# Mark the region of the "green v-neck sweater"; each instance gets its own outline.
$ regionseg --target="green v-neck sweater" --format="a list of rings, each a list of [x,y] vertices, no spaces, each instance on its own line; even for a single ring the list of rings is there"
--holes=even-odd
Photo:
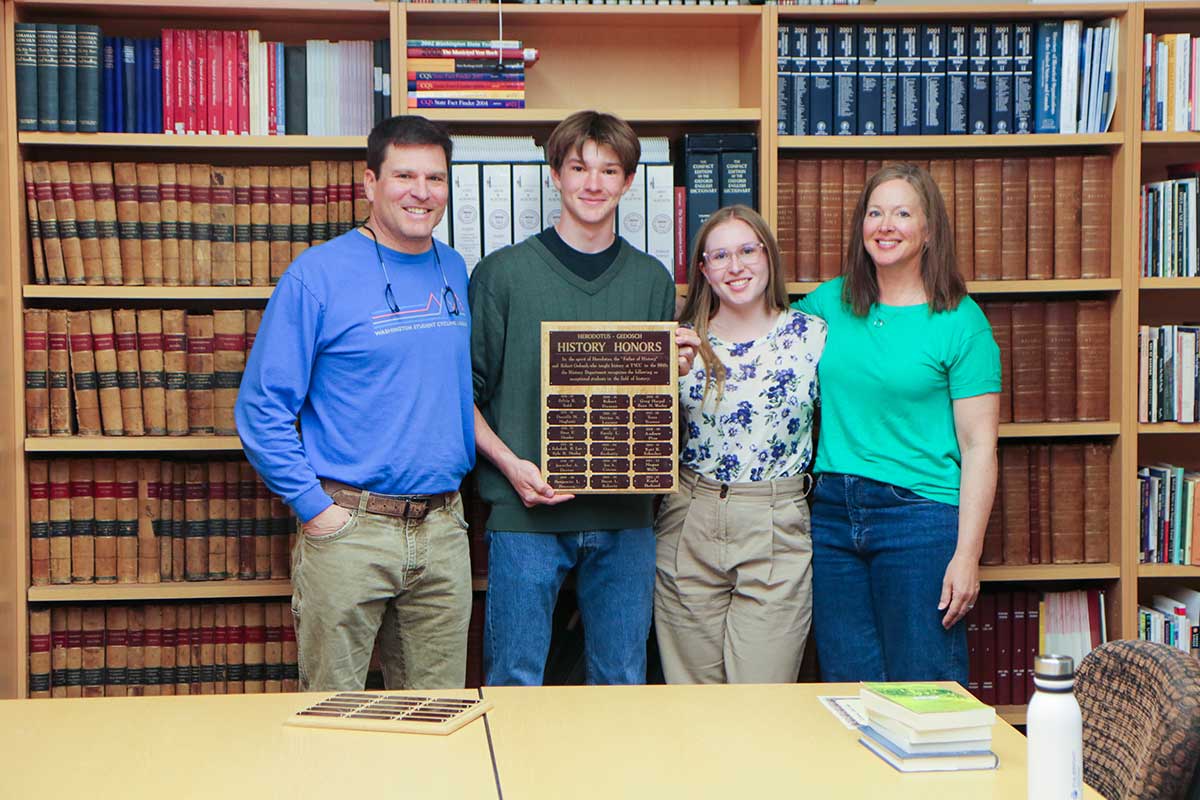
[[[486,420],[503,442],[519,457],[540,464],[541,406],[540,322],[545,321],[668,321],[674,318],[675,285],[662,264],[623,241],[615,261],[593,281],[583,280],[565,266],[534,236],[521,243],[503,249],[483,259],[474,270],[468,291],[472,318],[472,357],[475,402]],[[525,508],[504,475],[485,459],[479,458],[477,472],[481,495],[492,507],[487,526],[490,530],[558,533],[652,526],[651,495],[582,495],[560,505]]]

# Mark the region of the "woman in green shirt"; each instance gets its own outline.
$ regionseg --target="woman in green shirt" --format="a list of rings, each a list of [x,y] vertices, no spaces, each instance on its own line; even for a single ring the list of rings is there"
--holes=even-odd
[[[956,266],[952,234],[941,193],[927,171],[911,164],[893,164],[870,176],[854,211],[844,275],[820,286],[796,306],[827,321],[827,344],[818,369],[821,392],[821,418],[812,519],[814,550],[814,632],[823,678],[828,681],[948,679],[966,683],[968,670],[964,618],[979,592],[978,564],[984,531],[995,491],[1000,371],[999,352],[984,314],[969,296]]]

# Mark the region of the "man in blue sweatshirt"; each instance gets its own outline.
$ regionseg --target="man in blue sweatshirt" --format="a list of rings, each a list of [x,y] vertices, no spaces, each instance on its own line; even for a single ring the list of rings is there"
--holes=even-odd
[[[447,206],[451,141],[443,129],[419,116],[396,117],[381,122],[369,135],[364,187],[372,212],[363,226],[303,253],[289,266],[272,295],[245,370],[236,408],[237,425],[247,456],[269,487],[293,508],[304,526],[292,557],[293,598],[301,687],[312,690],[362,690],[377,634],[387,688],[437,689],[463,687],[471,589],[466,523],[457,489],[475,461],[467,276],[463,258],[431,235]]]

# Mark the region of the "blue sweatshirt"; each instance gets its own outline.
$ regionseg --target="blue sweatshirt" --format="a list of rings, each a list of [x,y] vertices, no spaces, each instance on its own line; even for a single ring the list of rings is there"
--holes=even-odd
[[[384,494],[429,494],[456,490],[475,461],[467,276],[463,259],[445,244],[434,242],[447,283],[457,298],[459,313],[454,315],[432,249],[416,257],[380,246],[399,312],[393,312],[385,298],[386,280],[370,236],[355,230],[301,254],[281,278],[267,306],[242,381],[236,407],[237,426],[247,457],[271,490],[285,500],[305,522],[332,504],[318,480],[323,477]],[[302,439],[294,423],[299,416]]]

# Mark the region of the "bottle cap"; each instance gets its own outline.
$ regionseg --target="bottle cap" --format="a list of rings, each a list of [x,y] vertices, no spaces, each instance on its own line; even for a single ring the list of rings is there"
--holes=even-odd
[[[1035,677],[1056,680],[1063,680],[1072,679],[1074,674],[1073,659],[1069,656],[1049,654],[1051,655],[1038,655],[1035,660]]]

